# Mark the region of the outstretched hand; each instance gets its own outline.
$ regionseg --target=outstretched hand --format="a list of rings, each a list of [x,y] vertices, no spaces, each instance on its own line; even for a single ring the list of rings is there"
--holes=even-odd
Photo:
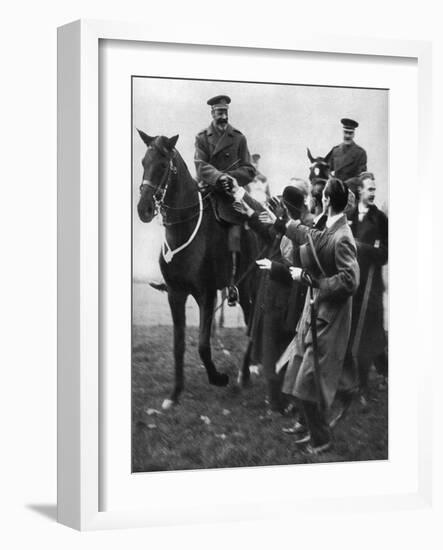
[[[275,220],[275,216],[272,216],[271,218],[271,213],[267,211],[263,211],[259,213],[258,218],[259,216],[259,221],[264,224],[272,224]]]
[[[256,263],[260,269],[265,270],[270,270],[272,265],[272,264],[271,260],[267,258],[263,258],[263,259],[256,260]]]
[[[287,209],[283,201],[277,197],[274,196],[269,199],[268,204],[270,211],[275,215],[277,219],[280,219],[284,221],[288,221],[289,217]]]
[[[302,270],[301,268],[291,266],[289,269],[292,279],[299,282],[301,280]]]

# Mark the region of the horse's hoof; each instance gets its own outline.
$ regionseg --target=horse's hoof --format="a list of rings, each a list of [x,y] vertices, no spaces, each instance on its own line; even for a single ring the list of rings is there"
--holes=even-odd
[[[227,374],[223,373],[217,373],[216,375],[210,378],[209,382],[213,385],[220,387],[224,387],[228,385],[229,381],[229,377]]]
[[[168,410],[172,408],[175,404],[175,403],[173,400],[169,399],[165,399],[162,404],[162,409],[164,410]]]

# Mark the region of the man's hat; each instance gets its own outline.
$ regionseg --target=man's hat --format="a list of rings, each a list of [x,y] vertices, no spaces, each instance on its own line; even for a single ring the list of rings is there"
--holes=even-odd
[[[342,124],[344,129],[350,130],[354,130],[359,126],[358,122],[348,118],[342,118],[341,121]]]
[[[261,156],[262,155],[255,153],[257,154],[252,154],[252,160],[255,162],[259,160],[260,160]]]
[[[282,197],[284,202],[291,214],[292,214],[294,210],[299,211],[303,207],[304,203],[305,196],[303,192],[298,188],[292,185],[288,185],[283,191]]]
[[[219,109],[228,109],[228,105],[231,103],[231,99],[229,96],[225,95],[220,95],[210,98],[207,102],[207,104],[211,106],[212,110]]]

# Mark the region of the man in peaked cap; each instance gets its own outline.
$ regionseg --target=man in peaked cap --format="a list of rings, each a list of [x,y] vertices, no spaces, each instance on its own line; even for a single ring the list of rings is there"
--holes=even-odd
[[[207,104],[211,107],[212,121],[208,127],[197,134],[195,142],[195,153],[194,157],[198,179],[201,186],[210,188],[217,197],[217,206],[220,217],[233,224],[230,228],[229,237],[229,248],[232,253],[232,264],[231,283],[228,294],[228,305],[235,305],[238,298],[238,291],[234,285],[240,249],[240,236],[242,217],[233,210],[232,205],[233,200],[230,194],[234,180],[242,187],[250,183],[256,175],[256,170],[252,164],[245,136],[240,131],[229,124],[228,111],[231,100],[228,95],[218,95],[208,100]]]
[[[225,95],[220,95],[209,99],[207,103],[211,106],[212,122],[209,127],[199,133],[196,138],[195,147],[195,161],[198,178],[211,187],[229,190],[229,176],[237,180],[239,186],[244,186],[251,182],[256,174],[255,170],[252,164],[245,136],[240,131],[229,124],[228,117],[228,110],[231,99]]]
[[[342,118],[341,122],[343,126],[343,142],[332,149],[325,158],[335,176],[344,182],[351,178],[356,177],[367,170],[367,155],[365,150],[354,142],[355,129],[359,126],[357,121],[347,118]]]

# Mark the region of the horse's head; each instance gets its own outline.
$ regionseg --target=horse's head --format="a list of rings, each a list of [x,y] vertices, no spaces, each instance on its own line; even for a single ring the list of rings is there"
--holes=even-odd
[[[143,178],[140,187],[140,198],[137,207],[138,213],[142,222],[149,223],[154,217],[166,194],[171,176],[175,169],[173,162],[175,154],[174,148],[178,139],[178,135],[171,138],[163,136],[151,137],[142,131],[138,130],[139,135],[147,147],[147,150],[142,160],[143,170]]]
[[[325,157],[314,157],[311,153],[309,147],[307,150],[307,155],[311,164],[310,169],[309,178],[312,187],[311,192],[313,198],[321,204],[322,193],[326,183],[330,175],[330,168],[328,163]]]

